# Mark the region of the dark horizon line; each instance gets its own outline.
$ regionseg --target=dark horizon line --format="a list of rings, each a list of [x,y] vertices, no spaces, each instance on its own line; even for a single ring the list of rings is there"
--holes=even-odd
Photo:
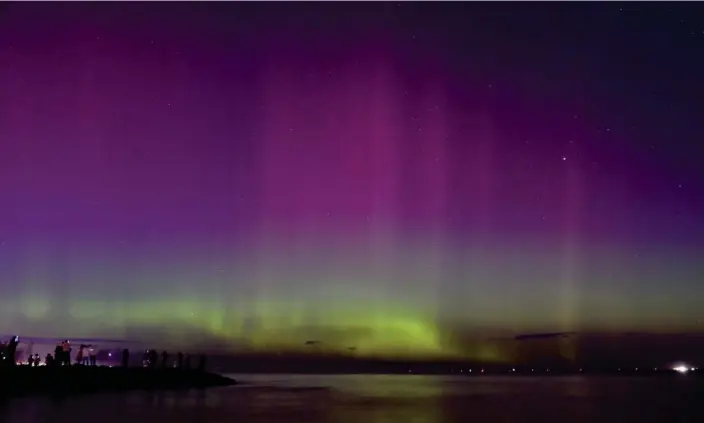
[[[686,363],[674,361],[655,363],[645,363],[632,360],[620,360],[616,361],[602,360],[587,362],[569,362],[554,360],[537,360],[533,362],[511,363],[488,363],[464,361],[446,361],[394,360],[342,358],[329,358],[258,357],[233,357],[229,358],[213,356],[209,360],[217,370],[226,373],[249,373],[256,374],[273,373],[296,374],[429,374],[465,376],[483,376],[493,375],[516,376],[585,375],[639,375],[694,374],[704,375],[704,371],[699,369],[699,363]],[[682,372],[674,369],[678,366],[685,366],[686,370]]]

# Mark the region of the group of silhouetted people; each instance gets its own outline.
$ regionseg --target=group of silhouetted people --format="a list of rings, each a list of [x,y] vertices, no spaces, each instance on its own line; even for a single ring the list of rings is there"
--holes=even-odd
[[[41,359],[38,353],[33,355],[30,354],[27,359],[27,365],[34,367],[39,367],[41,363]]]
[[[50,352],[46,355],[44,365],[49,366],[70,366],[72,349],[70,341],[64,340],[56,345],[53,356]],[[0,343],[0,366],[12,366],[16,364],[15,357],[19,340],[19,336],[15,336],[6,343]],[[160,354],[154,349],[149,349],[144,353],[142,363],[143,367],[156,368],[159,363],[161,368],[170,367],[169,355],[165,350]],[[92,345],[81,344],[75,357],[75,365],[97,366],[97,348]],[[191,369],[191,356],[178,351],[171,367],[183,369]],[[41,365],[41,360],[39,354],[29,355],[26,364],[35,368]],[[122,349],[121,367],[129,367],[130,361],[130,354],[129,349]],[[197,370],[205,371],[206,359],[205,355],[200,355]]]
[[[49,353],[46,358],[46,365],[56,365],[67,366],[71,365],[71,356],[72,348],[69,340],[65,340],[56,345],[53,358]],[[75,360],[75,365],[97,366],[97,349],[92,345],[81,344],[76,355]]]
[[[54,352],[53,360],[48,361],[46,365],[70,366],[71,362],[70,356],[72,349],[69,340],[64,340],[56,345]]]
[[[76,359],[76,364],[88,365],[93,366],[97,366],[97,349],[92,345],[81,345],[77,354]]]

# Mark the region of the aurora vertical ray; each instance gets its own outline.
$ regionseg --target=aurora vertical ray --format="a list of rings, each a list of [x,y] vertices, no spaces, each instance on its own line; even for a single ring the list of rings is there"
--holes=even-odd
[[[640,93],[644,86],[604,70],[583,58],[608,48],[595,39],[580,56],[556,41],[548,45],[509,12],[496,15],[476,5],[346,5],[336,12],[327,5],[232,5],[198,5],[3,5],[0,48],[0,332],[18,331],[43,336],[151,337],[156,342],[181,345],[190,335],[227,348],[298,350],[311,338],[335,352],[354,347],[359,355],[444,355],[499,360],[510,354],[485,340],[527,331],[698,331],[702,276],[701,163],[690,161],[699,147],[686,141],[701,133],[701,123],[683,112],[674,121],[654,102],[605,93],[614,83]],[[576,18],[565,10],[538,23],[555,34]],[[524,44],[497,39],[493,29],[515,30],[523,24]],[[616,40],[630,35],[609,22],[605,5],[598,21]],[[653,120],[674,129],[670,138],[640,128]],[[471,30],[457,17],[464,13],[487,18]],[[674,84],[669,76],[652,71],[647,80]],[[285,20],[297,8],[308,9],[299,22]],[[684,106],[689,100],[672,95],[670,103]],[[582,29],[589,38],[596,29]]]

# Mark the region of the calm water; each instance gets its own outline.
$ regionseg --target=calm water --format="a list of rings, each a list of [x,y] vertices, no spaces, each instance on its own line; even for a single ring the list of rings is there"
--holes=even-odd
[[[703,406],[704,381],[685,377],[672,379],[575,377],[553,378],[508,378],[496,377],[474,378],[423,376],[372,376],[233,375],[247,385],[185,393],[138,393],[87,396],[60,401],[45,399],[20,399],[7,401],[0,407],[0,420],[24,423],[56,423],[84,421],[103,423],[168,423],[299,422],[382,423],[485,422],[489,423],[510,422],[562,423],[585,422],[704,422]]]

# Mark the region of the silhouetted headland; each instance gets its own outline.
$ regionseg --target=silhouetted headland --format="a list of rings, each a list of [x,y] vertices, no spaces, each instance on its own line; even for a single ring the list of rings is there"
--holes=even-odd
[[[0,397],[11,397],[31,395],[70,395],[103,392],[116,392],[134,390],[154,390],[199,389],[213,387],[235,385],[235,380],[216,374],[194,369],[164,368],[141,368],[73,366],[51,367],[10,366],[0,369],[0,376],[3,382],[0,389]]]

